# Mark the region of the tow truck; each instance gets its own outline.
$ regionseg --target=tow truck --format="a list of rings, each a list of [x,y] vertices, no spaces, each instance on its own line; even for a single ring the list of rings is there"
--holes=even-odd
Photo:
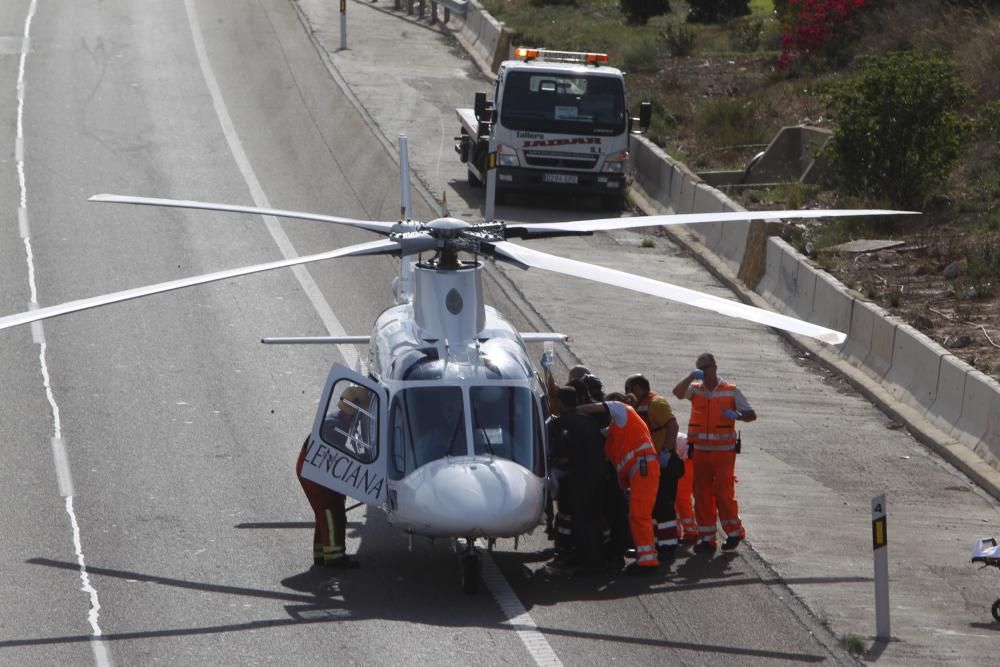
[[[492,100],[484,93],[476,93],[474,107],[455,109],[462,129],[454,148],[467,167],[469,184],[478,188],[486,182],[488,162],[493,154],[496,168],[495,203],[503,203],[508,193],[516,191],[537,191],[568,195],[599,195],[604,207],[621,211],[626,197],[629,136],[648,129],[652,105],[642,102],[638,119],[629,115],[622,71],[608,65],[608,54],[560,51],[521,47],[515,49],[515,59],[502,62],[495,80]]]

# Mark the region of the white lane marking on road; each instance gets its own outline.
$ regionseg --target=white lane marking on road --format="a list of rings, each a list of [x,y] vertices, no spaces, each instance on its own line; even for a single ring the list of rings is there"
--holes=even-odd
[[[73,490],[68,457],[62,437],[60,410],[51,386],[47,360],[47,349],[42,322],[34,322],[32,328],[33,342],[39,346],[39,363],[46,397],[51,409],[53,434],[51,441],[60,494],[65,497],[65,509],[71,524],[74,549],[78,565],[82,591],[88,595],[90,603],[88,621],[92,629],[91,648],[97,667],[109,667],[113,664],[105,642],[100,639],[102,632],[99,622],[100,603],[97,591],[91,584],[87,571],[80,530],[73,503]],[[18,222],[20,234],[24,244],[30,294],[29,309],[38,307],[36,277],[28,217],[24,146],[25,73],[30,43],[31,26],[37,9],[37,0],[31,0],[26,16],[18,68],[15,154],[19,188]]]
[[[497,567],[489,553],[483,553],[482,558],[482,578],[506,617],[506,624],[514,628],[522,642],[537,665],[551,667],[562,666],[560,660],[537,626]]]
[[[193,0],[184,0],[196,55],[212,99],[214,108],[233,157],[247,185],[255,205],[260,208],[273,208],[269,202],[244,150],[208,58],[202,33],[198,24]],[[345,336],[346,332],[309,272],[304,266],[296,266],[291,270],[331,336]],[[274,216],[261,216],[269,232],[285,259],[299,257],[297,252]],[[346,366],[353,369],[358,366],[363,358],[355,345],[338,345],[337,349],[344,358]]]

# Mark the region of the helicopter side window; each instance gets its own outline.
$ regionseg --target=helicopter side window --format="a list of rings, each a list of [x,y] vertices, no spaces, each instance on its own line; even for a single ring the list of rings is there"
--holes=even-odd
[[[377,414],[379,398],[366,388],[352,383],[346,380],[340,380],[334,386],[320,430],[320,438],[328,445],[346,453],[363,463],[370,463],[376,459],[378,452]]]
[[[541,449],[540,433],[533,395],[528,388],[511,386],[475,386],[470,388],[470,403],[472,414],[474,453],[478,455],[486,455],[511,460],[539,474],[536,463],[539,457],[535,454]]]
[[[465,420],[462,392],[461,387],[442,387],[428,386],[405,389],[397,393],[393,400],[390,412],[390,427],[392,455],[392,479],[399,479],[428,463],[449,456],[467,456]]]

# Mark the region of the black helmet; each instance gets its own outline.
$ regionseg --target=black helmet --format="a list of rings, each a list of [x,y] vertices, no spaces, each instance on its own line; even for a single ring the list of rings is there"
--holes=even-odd
[[[650,384],[647,378],[642,373],[636,373],[629,376],[625,379],[624,387],[626,392],[629,392],[633,384],[637,384],[648,392],[650,389]]]
[[[587,373],[582,379],[582,381],[586,387],[591,398],[595,400],[603,400],[603,383],[598,377]]]

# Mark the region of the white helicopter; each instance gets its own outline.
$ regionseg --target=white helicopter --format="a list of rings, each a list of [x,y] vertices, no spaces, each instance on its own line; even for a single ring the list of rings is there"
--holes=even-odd
[[[519,333],[498,311],[484,303],[481,280],[485,258],[556,272],[641,292],[837,344],[846,340],[842,332],[674,285],[512,244],[511,238],[533,239],[629,228],[711,222],[899,214],[905,212],[880,210],[810,210],[668,215],[545,223],[506,224],[498,221],[476,224],[445,216],[426,223],[411,221],[369,221],[299,212],[191,201],[101,194],[89,200],[266,215],[347,225],[373,231],[387,238],[321,253],[160,283],[0,317],[0,329],[150,295],[264,271],[337,258],[379,254],[401,255],[400,274],[394,283],[395,303],[377,318],[370,336],[261,339],[263,343],[369,344],[367,376],[335,363],[328,374],[310,436],[302,476],[387,512],[388,522],[411,535],[453,539],[462,557],[462,588],[469,593],[478,588],[480,562],[475,539],[484,537],[491,548],[497,538],[525,535],[541,523],[547,489],[546,391],[528,353],[525,343],[566,340],[560,333]]]

